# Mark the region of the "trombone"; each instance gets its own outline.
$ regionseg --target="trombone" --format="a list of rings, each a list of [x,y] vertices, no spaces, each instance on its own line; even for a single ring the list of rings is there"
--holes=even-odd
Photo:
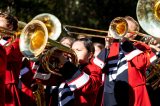
[[[101,38],[105,38],[108,36],[106,36],[108,33],[108,31],[107,31],[96,29],[89,28],[85,27],[81,27],[70,25],[63,25],[63,29],[66,31],[68,35],[73,35],[74,34],[79,35],[83,35],[87,37],[94,37]],[[100,33],[102,34],[98,34],[84,33],[76,31],[71,31],[68,29],[75,29],[83,31],[88,31],[93,32]]]
[[[73,34],[78,35],[83,35],[87,37],[103,38],[105,39],[106,38],[114,38],[108,35],[108,33],[109,31],[102,30],[98,29],[94,29],[85,27],[82,27],[70,25],[63,25],[63,29],[67,32],[68,35],[75,35]],[[133,32],[128,32],[126,33],[130,33],[134,35],[136,34],[140,36],[141,37],[152,37],[146,34],[142,33],[141,33],[137,31],[131,31]],[[84,33],[76,31],[72,31],[69,29],[74,29],[72,30],[77,29],[83,31],[87,31],[99,33],[101,34],[96,34],[86,33],[82,32]],[[135,40],[130,40],[133,41],[137,41]]]

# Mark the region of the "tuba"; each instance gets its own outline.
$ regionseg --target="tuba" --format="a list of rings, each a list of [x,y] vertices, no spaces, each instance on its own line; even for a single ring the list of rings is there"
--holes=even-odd
[[[139,23],[143,30],[147,32],[148,34],[152,35],[151,37],[155,38],[159,43],[160,37],[160,12],[159,14],[160,6],[160,1],[158,0],[139,0],[137,4],[136,12],[137,14],[137,18]],[[158,59],[157,62],[154,63],[150,65],[150,66],[147,71],[146,76],[147,76],[146,80],[148,86],[149,84],[154,90],[160,87],[160,63]],[[149,42],[150,44],[150,39]]]
[[[158,39],[159,37],[160,39],[160,12],[159,14],[160,6],[160,1],[158,0],[139,0],[137,4],[136,12],[138,21],[143,30],[147,32],[149,34]]]

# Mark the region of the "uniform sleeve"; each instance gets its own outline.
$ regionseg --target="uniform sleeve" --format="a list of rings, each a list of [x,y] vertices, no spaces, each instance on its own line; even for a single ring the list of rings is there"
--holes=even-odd
[[[144,56],[142,56],[143,60],[145,57],[147,62],[148,60],[147,64],[149,64],[153,63],[157,60],[157,56],[156,55],[151,49],[148,45],[142,42],[137,42],[133,44],[137,47],[135,48],[137,48],[142,51],[143,51],[143,54],[140,54]],[[142,61],[142,63],[143,63],[143,62]]]
[[[6,47],[7,59],[8,62],[15,62],[23,60],[22,59],[22,53],[20,52],[19,43],[19,39],[16,39],[12,44]]]
[[[131,61],[135,67],[139,70],[146,70],[146,69],[150,64],[150,59],[149,55],[145,53],[142,53],[140,54],[131,60]]]
[[[99,55],[93,59],[93,63],[98,66],[102,69],[103,69],[106,63],[106,59],[107,59],[109,53],[109,49],[103,48],[105,49],[101,49],[103,50],[99,53]]]
[[[99,89],[102,84],[102,73],[101,68],[92,63],[93,64],[89,65],[82,70],[85,72],[87,72],[88,76],[89,74],[89,79],[87,83],[82,87],[82,92],[86,93],[97,92],[98,92]]]

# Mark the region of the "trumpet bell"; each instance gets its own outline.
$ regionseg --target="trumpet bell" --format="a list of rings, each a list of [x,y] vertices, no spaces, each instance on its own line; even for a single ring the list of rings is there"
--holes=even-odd
[[[139,23],[143,30],[147,32],[149,34],[157,38],[160,38],[160,11],[159,13],[160,9],[160,0],[139,0],[137,4],[136,12],[137,14],[137,18],[139,22]]]
[[[48,32],[46,27],[44,23],[38,20],[33,20],[27,24],[22,31],[20,38],[20,49],[23,55],[29,58],[34,58],[38,56],[44,49],[47,43],[48,37]]]
[[[112,37],[116,39],[120,39],[124,37],[128,31],[128,25],[126,21],[123,17],[117,17],[111,21],[109,28],[109,33]]]
[[[33,20],[39,20],[43,22],[47,28],[48,32],[48,34],[49,38],[53,40],[57,40],[59,37],[61,33],[62,27],[61,29],[61,24],[57,17],[51,14],[47,13],[44,13],[40,14],[34,17]]]

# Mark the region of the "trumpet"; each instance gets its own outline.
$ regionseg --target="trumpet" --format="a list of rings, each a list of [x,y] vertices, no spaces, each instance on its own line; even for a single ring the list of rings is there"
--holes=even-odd
[[[13,43],[15,39],[19,37],[20,34],[22,29],[23,29],[26,24],[25,22],[19,21],[18,22],[18,27],[17,31],[8,30],[8,29],[1,27],[0,28],[0,39],[5,38],[11,38],[10,42],[7,43],[3,46],[8,46]],[[22,26],[22,24],[23,24],[23,25]]]

